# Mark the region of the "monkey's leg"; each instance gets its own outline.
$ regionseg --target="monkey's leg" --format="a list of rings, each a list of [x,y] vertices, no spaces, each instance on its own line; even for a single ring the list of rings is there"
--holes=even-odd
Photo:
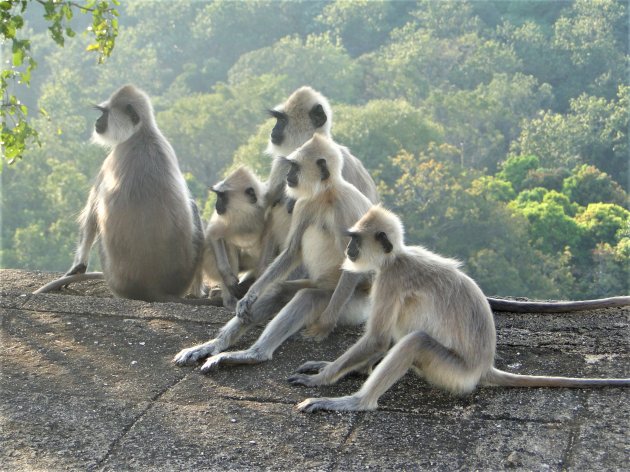
[[[187,365],[196,363],[199,360],[219,353],[231,346],[255,325],[264,321],[279,311],[293,296],[295,292],[285,291],[273,288],[267,291],[254,305],[252,311],[253,315],[252,322],[246,322],[235,316],[223,326],[217,335],[217,337],[206,342],[181,351],[174,357],[173,362],[179,365]]]
[[[461,375],[467,370],[462,359],[422,330],[408,334],[396,343],[358,391],[352,395],[338,398],[310,398],[303,401],[295,407],[300,411],[313,412],[319,410],[345,410],[349,411],[364,410],[373,410],[377,408],[379,398],[415,364],[428,374],[436,374],[443,377]]]
[[[334,383],[352,371],[359,371],[365,368],[370,367],[377,361],[382,358],[388,346],[388,342],[385,338],[381,339],[377,339],[371,334],[366,333],[352,346],[338,358],[333,362],[324,362],[310,361],[303,364],[297,369],[297,373],[288,378],[289,382],[295,385],[301,385],[310,387],[324,385],[329,385]],[[319,372],[311,376],[305,373],[319,370]]]
[[[246,364],[256,364],[271,359],[274,351],[288,338],[299,331],[303,326],[317,318],[326,307],[332,294],[331,290],[315,289],[304,289],[299,291],[291,301],[272,319],[256,342],[248,350],[220,353],[211,358],[200,368],[204,373],[216,369],[221,365]]]

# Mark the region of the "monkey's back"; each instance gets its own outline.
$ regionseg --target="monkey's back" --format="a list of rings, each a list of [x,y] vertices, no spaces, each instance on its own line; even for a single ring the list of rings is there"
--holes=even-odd
[[[387,278],[387,269],[378,278],[383,293],[401,293],[405,294],[400,315],[397,320],[394,330],[396,339],[415,331],[424,331],[442,344],[463,358],[472,370],[482,373],[491,367],[494,359],[496,339],[493,317],[485,296],[475,282],[460,270],[458,262],[435,254],[421,247],[407,247],[406,253],[398,257],[395,264],[388,268],[400,276]],[[394,279],[399,287],[389,286]],[[400,274],[405,274],[401,281]]]
[[[100,235],[100,248],[103,271],[110,287],[117,295],[130,298],[150,300],[165,295],[182,296],[191,284],[197,255],[193,242],[193,218],[188,190],[171,147],[162,136],[141,130],[129,140],[117,146],[102,165],[103,179],[99,189],[99,204],[97,208],[97,217]]]

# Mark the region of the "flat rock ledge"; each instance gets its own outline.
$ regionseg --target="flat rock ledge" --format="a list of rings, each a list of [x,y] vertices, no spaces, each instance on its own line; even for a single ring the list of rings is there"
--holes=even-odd
[[[554,389],[482,388],[463,398],[444,394],[410,373],[381,399],[379,409],[373,412],[300,414],[292,407],[305,397],[346,395],[356,390],[364,379],[352,376],[331,387],[308,389],[290,385],[285,379],[305,360],[334,359],[357,339],[361,329],[341,329],[321,344],[294,337],[268,363],[220,370],[212,375],[202,375],[197,367],[177,367],[170,361],[179,350],[209,339],[231,315],[227,310],[168,303],[149,303],[113,298],[103,282],[85,282],[55,294],[31,295],[32,291],[61,274],[8,270],[0,270],[0,363],[1,410],[0,419],[0,469],[10,471],[51,470],[358,470],[627,470],[630,463],[630,388]],[[617,308],[558,315],[495,314],[498,333],[497,366],[518,373],[603,377],[630,377],[629,308]],[[250,344],[261,330],[254,330],[238,347]]]

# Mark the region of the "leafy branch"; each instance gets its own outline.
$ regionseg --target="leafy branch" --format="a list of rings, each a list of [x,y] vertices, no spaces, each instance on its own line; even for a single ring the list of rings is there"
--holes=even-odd
[[[37,131],[27,122],[29,109],[15,95],[14,89],[20,85],[29,86],[33,70],[38,66],[31,54],[31,40],[19,38],[19,33],[24,25],[24,12],[31,3],[27,0],[0,1],[0,45],[4,57],[9,57],[7,53],[10,45],[10,60],[0,74],[0,116],[2,120],[2,127],[0,137],[0,145],[5,160],[10,164],[22,157],[28,143],[33,141],[40,145]],[[112,52],[118,32],[118,11],[114,8],[120,5],[119,0],[87,0],[82,4],[72,1],[50,0],[36,0],[44,9],[44,17],[50,24],[49,31],[53,40],[60,46],[64,46],[66,37],[71,38],[77,35],[70,23],[76,11],[92,15],[92,23],[85,32],[94,35],[94,40],[85,50],[98,52],[98,62],[102,63]],[[40,110],[41,114],[46,114],[44,110]]]

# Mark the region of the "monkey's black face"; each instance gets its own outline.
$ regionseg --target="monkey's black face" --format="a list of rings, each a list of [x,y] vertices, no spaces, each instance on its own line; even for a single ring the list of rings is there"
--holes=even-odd
[[[109,109],[96,105],[95,108],[101,112],[102,114],[97,120],[95,124],[95,130],[98,134],[102,134],[106,132],[108,127],[108,123]]]
[[[346,250],[346,254],[349,259],[354,263],[358,258],[360,253],[361,239],[360,235],[353,233],[349,233],[351,239],[347,246]]]
[[[300,168],[298,163],[291,161],[290,162],[290,166],[291,166],[288,172],[286,180],[289,187],[294,188],[298,186],[298,180],[299,182],[298,176]]]
[[[217,214],[221,215],[225,214],[227,210],[228,200],[228,196],[226,192],[214,191],[217,195],[217,199],[215,205],[215,207]]]
[[[276,119],[276,123],[271,133],[271,142],[275,145],[280,145],[284,140],[284,135],[285,129],[288,123],[288,117],[285,113],[274,110],[269,110],[270,115]]]

